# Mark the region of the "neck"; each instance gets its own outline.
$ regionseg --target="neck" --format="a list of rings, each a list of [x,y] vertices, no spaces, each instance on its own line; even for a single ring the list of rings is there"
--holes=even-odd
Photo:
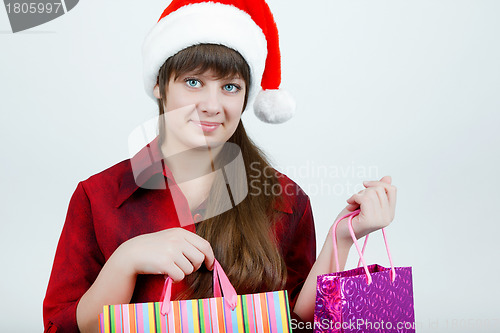
[[[172,149],[164,142],[161,146],[161,150],[166,164],[172,173],[177,183],[182,183],[191,180],[196,179],[209,174],[215,171],[213,164],[215,158],[222,149],[223,145],[214,148],[208,147],[202,147],[195,149],[182,150]]]

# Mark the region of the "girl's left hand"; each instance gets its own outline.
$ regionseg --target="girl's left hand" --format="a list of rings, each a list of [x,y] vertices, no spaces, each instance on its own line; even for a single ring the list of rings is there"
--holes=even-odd
[[[390,176],[385,176],[379,181],[366,181],[362,184],[367,188],[351,196],[347,201],[348,205],[338,216],[342,216],[359,208],[361,213],[353,218],[353,228],[358,239],[363,237],[368,234],[379,229],[386,227],[393,221],[395,215],[396,197],[397,188],[391,184],[392,180]],[[346,226],[337,230],[337,236],[346,239],[351,238]]]

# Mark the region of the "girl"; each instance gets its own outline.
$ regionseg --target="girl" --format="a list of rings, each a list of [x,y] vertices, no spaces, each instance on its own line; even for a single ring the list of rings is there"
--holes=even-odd
[[[280,61],[277,27],[265,1],[220,0],[215,2],[174,0],[166,9],[147,37],[143,46],[145,87],[148,94],[159,102],[159,135],[135,155],[79,183],[71,199],[64,227],[60,238],[44,303],[44,324],[46,332],[97,332],[97,319],[103,305],[159,301],[165,276],[170,276],[175,282],[171,299],[212,298],[212,269],[216,257],[239,294],[287,289],[292,317],[296,320],[311,321],[313,316],[317,275],[334,272],[330,230],[320,254],[316,260],[314,223],[309,198],[297,184],[271,167],[263,154],[247,135],[241,120],[241,114],[252,107],[259,118],[268,123],[288,121],[294,110],[288,94],[280,90]],[[360,237],[388,225],[394,217],[396,190],[388,176],[379,181],[365,182],[366,189],[348,199],[348,205],[339,216],[358,208],[362,211],[354,220],[356,235]],[[337,230],[340,264],[344,267],[351,242],[344,220]]]

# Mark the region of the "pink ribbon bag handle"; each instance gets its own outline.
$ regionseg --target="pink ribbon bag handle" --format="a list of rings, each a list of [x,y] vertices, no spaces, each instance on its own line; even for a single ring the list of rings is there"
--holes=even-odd
[[[237,301],[237,294],[235,290],[221,266],[219,262],[216,259],[214,263],[213,274],[213,279],[214,297],[220,297],[224,296],[225,304],[232,310],[236,309]],[[169,313],[171,309],[170,305],[171,297],[171,292],[172,284],[173,280],[169,277],[166,278],[161,298],[161,306],[160,311],[162,315]]]
[[[336,237],[336,231],[338,223],[342,220],[347,217],[349,218],[348,223],[349,230],[352,238],[355,245],[360,258],[358,264],[358,268],[362,262],[367,278],[368,285],[372,283],[372,278],[364,259],[364,250],[365,250],[368,238],[368,235],[366,235],[364,243],[362,250],[360,248],[355,234],[352,225],[352,221],[355,216],[359,215],[360,211],[359,209],[356,210],[337,219],[334,224],[332,230],[334,256],[336,267],[337,272],[341,271],[340,270],[338,257],[338,253]],[[382,229],[383,236],[391,267],[391,281],[394,282],[396,275],[395,269],[392,261],[392,257],[389,248],[386,236],[385,228]]]

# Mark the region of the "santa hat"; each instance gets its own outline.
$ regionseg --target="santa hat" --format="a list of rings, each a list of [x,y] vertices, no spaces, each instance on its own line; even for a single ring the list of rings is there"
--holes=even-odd
[[[149,96],[156,100],[153,91],[156,84],[159,70],[166,60],[180,51],[190,46],[203,43],[221,44],[239,52],[249,65],[252,83],[249,89],[247,108],[253,108],[257,117],[266,123],[281,123],[287,121],[293,116],[295,108],[295,102],[289,93],[279,88],[281,81],[281,66],[278,33],[277,27],[270,9],[264,0],[216,0],[212,1],[194,0],[173,0],[164,11],[156,25],[151,29],[144,42],[143,47],[144,82],[146,91]]]

